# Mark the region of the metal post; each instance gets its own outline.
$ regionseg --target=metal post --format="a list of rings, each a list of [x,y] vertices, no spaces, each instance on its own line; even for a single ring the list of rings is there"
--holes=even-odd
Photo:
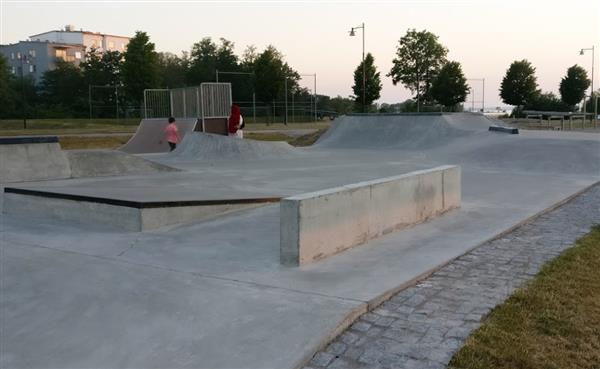
[[[89,118],[91,121],[92,117],[92,110],[91,93],[91,84],[88,84],[88,94],[89,112]],[[144,94],[144,99],[145,97],[145,92]]]
[[[24,60],[26,60],[26,56],[23,54],[21,54],[21,80],[22,100],[23,122],[23,129],[27,129],[27,120],[26,115],[27,117],[26,97],[24,79]]]
[[[216,70],[216,81],[218,84],[219,80],[219,72],[220,71]]]
[[[253,123],[256,123],[256,98],[255,93],[254,91],[252,96],[253,102]]]
[[[284,81],[285,99],[285,108],[284,121],[284,125],[287,125],[288,121],[288,88],[287,77],[286,75]]]
[[[362,52],[363,74],[363,113],[366,113],[366,80],[365,51],[365,25],[363,21],[362,26],[362,33],[363,39],[362,37],[363,45]],[[316,84],[316,73],[315,75],[315,86]],[[315,119],[316,121],[316,116]]]
[[[116,84],[115,86],[115,91],[116,109],[116,116],[117,122],[119,119],[119,111],[118,94],[118,88]]]
[[[147,115],[147,97],[146,91],[145,89],[143,94],[144,102],[144,118],[146,119],[148,118]]]
[[[315,72],[314,77],[314,115],[315,123],[317,120],[317,94],[316,89],[317,83],[316,81],[317,75]],[[364,38],[363,40],[363,48],[364,46]],[[363,22],[363,26],[364,28],[364,24]],[[363,34],[364,36],[364,31]],[[364,54],[364,51],[363,52]]]
[[[590,98],[594,100],[594,66],[595,62],[594,55],[595,47],[596,46],[592,45],[592,59],[591,88],[591,93]],[[598,104],[594,103],[594,113],[593,120],[595,123],[597,116],[597,105]]]
[[[472,100],[472,110],[471,110],[473,113],[474,109],[474,88],[471,88]]]
[[[292,123],[295,123],[295,107],[294,103],[295,99],[295,93],[293,93],[291,94],[292,102]]]
[[[482,114],[486,113],[485,112],[485,78],[483,78],[482,81]]]

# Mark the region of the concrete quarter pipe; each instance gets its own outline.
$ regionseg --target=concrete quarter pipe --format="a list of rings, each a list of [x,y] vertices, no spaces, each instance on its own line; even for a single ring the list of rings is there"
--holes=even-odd
[[[157,119],[143,119],[137,129],[135,133],[128,142],[118,149],[131,154],[146,153],[153,153],[168,152],[169,148],[168,144],[164,138],[164,129],[168,123],[166,118],[161,118]],[[199,120],[195,118],[181,118],[176,120],[180,135],[182,140],[186,134],[194,131]]]

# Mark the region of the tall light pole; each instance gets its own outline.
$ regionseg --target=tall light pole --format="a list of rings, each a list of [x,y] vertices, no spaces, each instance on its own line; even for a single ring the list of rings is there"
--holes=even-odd
[[[592,52],[592,58],[591,77],[591,89],[590,98],[594,100],[594,65],[595,61],[594,56],[594,45],[590,48],[582,48],[580,51],[580,55],[584,55],[586,51],[591,50]],[[594,106],[594,115],[593,119],[596,120],[597,114],[597,103],[595,103]],[[585,106],[585,97],[583,105],[584,104],[583,108],[584,113],[587,113],[587,110]],[[585,122],[585,117],[584,120]]]
[[[355,36],[355,30],[358,29],[362,29],[362,55],[363,77],[362,84],[363,104],[363,113],[365,113],[366,107],[366,99],[365,101],[366,93],[366,82],[365,59],[365,26],[364,21],[360,26],[352,27],[350,32],[349,35],[351,36]]]
[[[20,58],[21,70],[21,85],[22,101],[23,123],[23,129],[27,129],[27,116],[26,95],[25,91],[24,74],[24,64],[28,64],[29,62],[25,53],[22,53]]]
[[[314,120],[317,121],[317,100],[316,81],[317,75],[316,73],[312,74],[301,73],[300,76],[305,76],[314,77],[313,97],[314,112]]]

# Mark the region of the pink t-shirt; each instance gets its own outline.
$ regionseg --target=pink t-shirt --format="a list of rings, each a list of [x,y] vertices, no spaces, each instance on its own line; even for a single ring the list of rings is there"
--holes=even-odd
[[[165,131],[166,139],[169,142],[174,143],[178,143],[179,137],[178,133],[178,129],[175,123],[172,123],[167,125],[164,131]]]

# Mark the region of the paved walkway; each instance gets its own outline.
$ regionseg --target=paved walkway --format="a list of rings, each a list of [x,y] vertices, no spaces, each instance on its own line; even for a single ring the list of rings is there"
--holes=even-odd
[[[364,315],[324,350],[316,354],[305,369],[372,368],[445,368],[454,354],[463,344],[472,331],[479,327],[481,321],[488,313],[538,272],[541,266],[571,246],[576,239],[589,232],[591,226],[600,222],[600,184],[562,206],[518,228],[498,239],[489,242],[452,262],[415,286],[402,291],[373,311]]]

